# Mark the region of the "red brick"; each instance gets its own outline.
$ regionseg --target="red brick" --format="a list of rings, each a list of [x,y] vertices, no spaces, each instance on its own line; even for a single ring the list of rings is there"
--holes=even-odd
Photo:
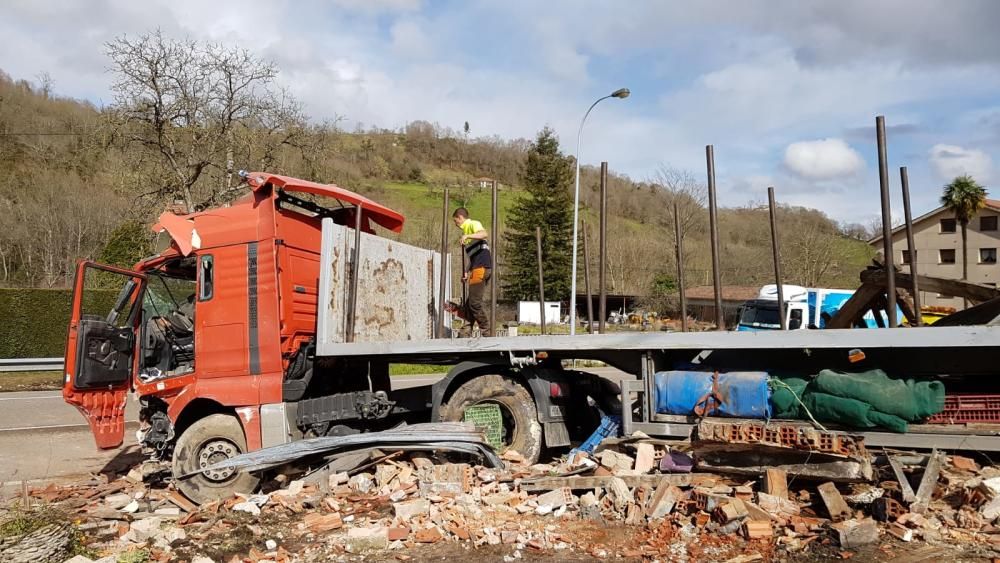
[[[410,534],[410,527],[392,527],[388,528],[388,540],[391,541],[403,540],[407,539]]]
[[[414,535],[414,541],[421,543],[435,543],[443,539],[441,534],[435,526],[434,528],[429,528],[418,530]]]

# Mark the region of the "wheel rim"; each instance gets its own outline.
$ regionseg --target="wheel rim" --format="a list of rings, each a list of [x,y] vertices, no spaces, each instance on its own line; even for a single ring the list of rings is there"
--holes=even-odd
[[[241,453],[239,448],[236,444],[229,440],[219,438],[205,442],[199,450],[197,458],[199,468],[204,469],[212,465],[229,459]],[[211,481],[216,482],[222,482],[232,477],[237,471],[232,468],[206,470],[201,474]]]

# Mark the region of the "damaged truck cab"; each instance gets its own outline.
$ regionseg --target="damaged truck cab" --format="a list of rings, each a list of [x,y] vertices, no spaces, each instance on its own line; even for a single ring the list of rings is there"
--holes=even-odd
[[[172,458],[175,475],[267,444],[269,427],[281,433],[295,424],[280,407],[288,394],[302,396],[306,390],[287,385],[288,380],[302,381],[303,372],[313,369],[311,344],[315,335],[320,245],[320,224],[323,219],[373,232],[374,224],[398,233],[404,224],[403,215],[345,189],[270,174],[251,173],[244,178],[252,191],[232,205],[185,215],[163,214],[153,229],[169,237],[169,245],[162,252],[137,264],[131,271],[85,261],[78,264],[65,361],[64,399],[85,415],[100,448],[114,448],[124,443],[126,395],[133,390],[141,402],[139,442],[165,460]],[[341,393],[357,392],[349,397],[369,412],[385,411],[387,400],[377,391],[389,385],[387,367],[346,363],[330,367],[323,387]],[[193,477],[180,487],[192,500],[203,501],[221,492],[249,488],[253,476],[218,472]],[[291,194],[300,193],[332,198],[340,205],[329,209]],[[103,296],[115,295],[112,304]]]

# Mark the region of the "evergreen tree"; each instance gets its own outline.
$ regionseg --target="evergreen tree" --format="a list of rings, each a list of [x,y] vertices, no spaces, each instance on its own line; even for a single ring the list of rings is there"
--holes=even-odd
[[[547,300],[564,300],[569,297],[571,268],[572,218],[572,192],[573,170],[570,158],[561,154],[555,133],[547,127],[539,133],[528,154],[522,177],[525,193],[514,204],[510,212],[505,238],[507,242],[506,252],[507,262],[503,277],[505,295],[509,298],[521,300],[537,300],[539,295],[536,241],[536,227],[540,227],[542,232],[543,273]]]

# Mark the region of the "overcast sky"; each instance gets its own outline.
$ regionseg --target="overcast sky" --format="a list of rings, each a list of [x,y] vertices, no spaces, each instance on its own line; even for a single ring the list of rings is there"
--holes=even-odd
[[[35,80],[42,71],[51,74],[58,94],[88,99],[99,105],[110,102],[108,65],[103,44],[117,35],[136,34],[159,27],[168,35],[240,44],[279,64],[281,83],[291,89],[316,121],[341,116],[348,123],[395,128],[420,118],[459,130],[467,120],[474,136],[532,137],[545,124],[557,129],[565,152],[575,154],[576,129],[591,101],[623,85],[633,90],[630,99],[603,101],[587,122],[582,159],[585,164],[608,160],[612,169],[646,180],[661,163],[689,170],[704,179],[704,145],[714,144],[721,205],[733,206],[766,200],[766,185],[775,185],[779,201],[822,209],[838,220],[866,221],[879,211],[874,123],[876,114],[886,115],[895,216],[901,216],[897,167],[908,165],[916,215],[934,207],[942,185],[956,174],[969,173],[990,189],[1000,178],[1000,32],[1000,2],[907,0],[633,2],[349,0],[307,1],[99,0],[6,0],[0,7],[0,68],[15,78]]]

